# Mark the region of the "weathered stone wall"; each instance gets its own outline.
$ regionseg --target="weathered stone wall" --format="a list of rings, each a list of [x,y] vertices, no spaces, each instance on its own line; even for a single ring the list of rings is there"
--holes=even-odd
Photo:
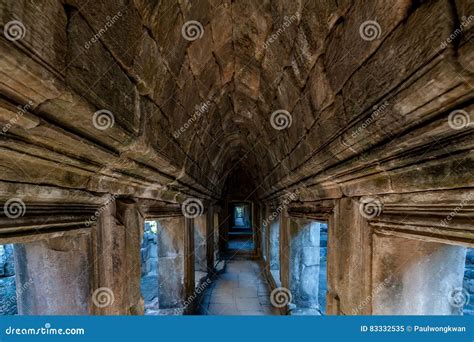
[[[17,244],[14,249],[15,255],[16,283],[18,288],[24,289],[18,292],[18,313],[24,315],[85,315],[90,314],[92,305],[91,296],[90,272],[91,264],[89,257],[89,240],[87,236],[81,236],[70,238],[57,238],[46,241],[41,241],[24,244]]]
[[[185,296],[185,251],[184,236],[185,232],[184,223],[184,218],[180,217],[176,218],[167,218],[159,220],[158,241],[158,266],[159,298],[159,305],[160,309],[179,308]]]
[[[372,305],[373,314],[388,315],[450,315],[462,313],[462,305],[457,305],[457,292],[461,292],[464,272],[466,251],[464,247],[392,237],[382,237],[376,236],[374,240],[374,272],[372,277],[374,286]]]
[[[269,262],[271,270],[280,270],[280,222],[278,217],[274,220],[273,220],[268,224],[269,228],[269,250],[270,260]]]
[[[197,272],[201,272],[201,276],[205,272],[207,275],[207,253],[206,246],[207,242],[206,231],[206,215],[202,215],[194,219],[194,248],[195,270]]]
[[[319,284],[320,262],[320,223],[302,219],[290,219],[290,287],[293,297],[293,302],[298,309],[319,309]]]

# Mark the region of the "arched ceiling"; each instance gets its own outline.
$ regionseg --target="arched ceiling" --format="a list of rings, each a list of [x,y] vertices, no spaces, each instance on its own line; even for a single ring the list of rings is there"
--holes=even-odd
[[[207,1],[134,1],[137,9],[151,36],[158,42],[160,53],[166,67],[160,77],[169,80],[163,88],[173,88],[168,103],[163,103],[161,94],[151,95],[169,120],[173,130],[179,129],[188,119],[192,121],[188,128],[177,140],[189,157],[218,189],[223,187],[222,183],[233,168],[242,167],[250,171],[255,183],[263,187],[262,193],[269,191],[271,184],[277,183],[283,172],[288,172],[304,160],[285,161],[315,122],[315,105],[322,99],[313,99],[307,85],[310,73],[321,50],[322,42],[335,17],[342,15],[350,7],[350,1],[337,7],[331,2],[297,1]],[[278,130],[272,126],[271,114],[279,109],[290,113],[292,122],[288,129]],[[195,120],[191,119],[196,107],[210,101],[210,107]],[[276,169],[278,165],[283,165],[283,171]],[[330,99],[324,99],[328,105]]]
[[[442,44],[453,33],[460,18],[468,17],[473,8],[469,2],[440,0],[426,2],[418,1],[289,0],[135,0],[103,1],[55,0],[40,2],[6,0],[0,4],[0,14],[4,22],[20,21],[27,31],[17,40],[1,35],[0,122],[9,129],[2,137],[5,181],[34,183],[151,199],[161,198],[175,202],[186,196],[216,200],[222,197],[227,181],[240,172],[255,189],[255,196],[264,201],[277,200],[296,188],[304,189],[305,200],[401,191],[451,188],[440,171],[433,176],[429,163],[435,159],[449,170],[460,163],[469,163],[471,159],[439,160],[468,152],[472,125],[454,130],[449,124],[449,115],[454,110],[471,113],[473,74],[471,45],[472,24],[450,44]],[[108,127],[98,127],[95,116],[106,113],[112,120]],[[28,106],[18,118],[17,107]],[[417,169],[417,177],[406,176]],[[36,13],[42,13],[39,25]],[[460,142],[453,147],[453,138]]]

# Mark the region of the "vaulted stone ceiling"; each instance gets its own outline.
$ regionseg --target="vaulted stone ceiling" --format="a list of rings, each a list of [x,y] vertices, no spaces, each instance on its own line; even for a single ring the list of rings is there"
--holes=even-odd
[[[454,130],[448,126],[448,113],[460,108],[472,116],[473,50],[469,43],[473,26],[459,39],[446,47],[441,44],[453,31],[459,18],[473,12],[472,2],[464,1],[359,1],[355,7],[352,1],[261,1],[228,0],[171,1],[145,0],[100,1],[52,0],[36,2],[25,1],[2,1],[1,8],[2,24],[17,18],[25,27],[25,35],[19,40],[1,39],[1,65],[2,121],[8,122],[15,114],[17,105],[33,104],[2,139],[6,165],[3,170],[5,180],[49,184],[98,192],[132,193],[136,196],[176,200],[178,194],[218,199],[233,168],[244,169],[253,178],[254,196],[267,201],[303,184],[307,187],[301,198],[308,200],[366,193],[376,186],[379,193],[442,187],[435,176],[416,178],[419,163],[441,156],[438,167],[450,169],[460,161],[471,167],[472,129]],[[98,114],[112,113],[113,125],[97,128]],[[460,140],[456,147],[444,140],[454,135]],[[447,153],[465,154],[461,159],[449,160]],[[361,31],[365,22],[376,22],[367,32]],[[427,169],[425,175],[431,175],[435,170]],[[20,159],[22,172],[17,170]]]

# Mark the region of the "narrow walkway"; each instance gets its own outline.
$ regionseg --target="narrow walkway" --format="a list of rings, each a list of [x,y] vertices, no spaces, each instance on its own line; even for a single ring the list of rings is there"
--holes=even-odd
[[[220,274],[207,290],[202,300],[200,310],[202,315],[274,315],[278,314],[277,310],[270,304],[270,295],[269,288],[258,262],[250,260],[228,260],[224,274]]]

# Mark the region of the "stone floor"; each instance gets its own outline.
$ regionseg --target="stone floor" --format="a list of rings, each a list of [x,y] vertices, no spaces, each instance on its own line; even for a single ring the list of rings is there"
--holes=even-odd
[[[206,292],[200,305],[200,314],[205,315],[278,315],[277,311],[270,303],[270,294],[268,285],[261,271],[259,263],[251,260],[228,260],[224,274],[220,274]]]
[[[252,238],[248,239],[233,239],[228,242],[228,248],[229,250],[233,250],[241,252],[249,252],[253,250],[254,249],[254,245],[252,239]]]

